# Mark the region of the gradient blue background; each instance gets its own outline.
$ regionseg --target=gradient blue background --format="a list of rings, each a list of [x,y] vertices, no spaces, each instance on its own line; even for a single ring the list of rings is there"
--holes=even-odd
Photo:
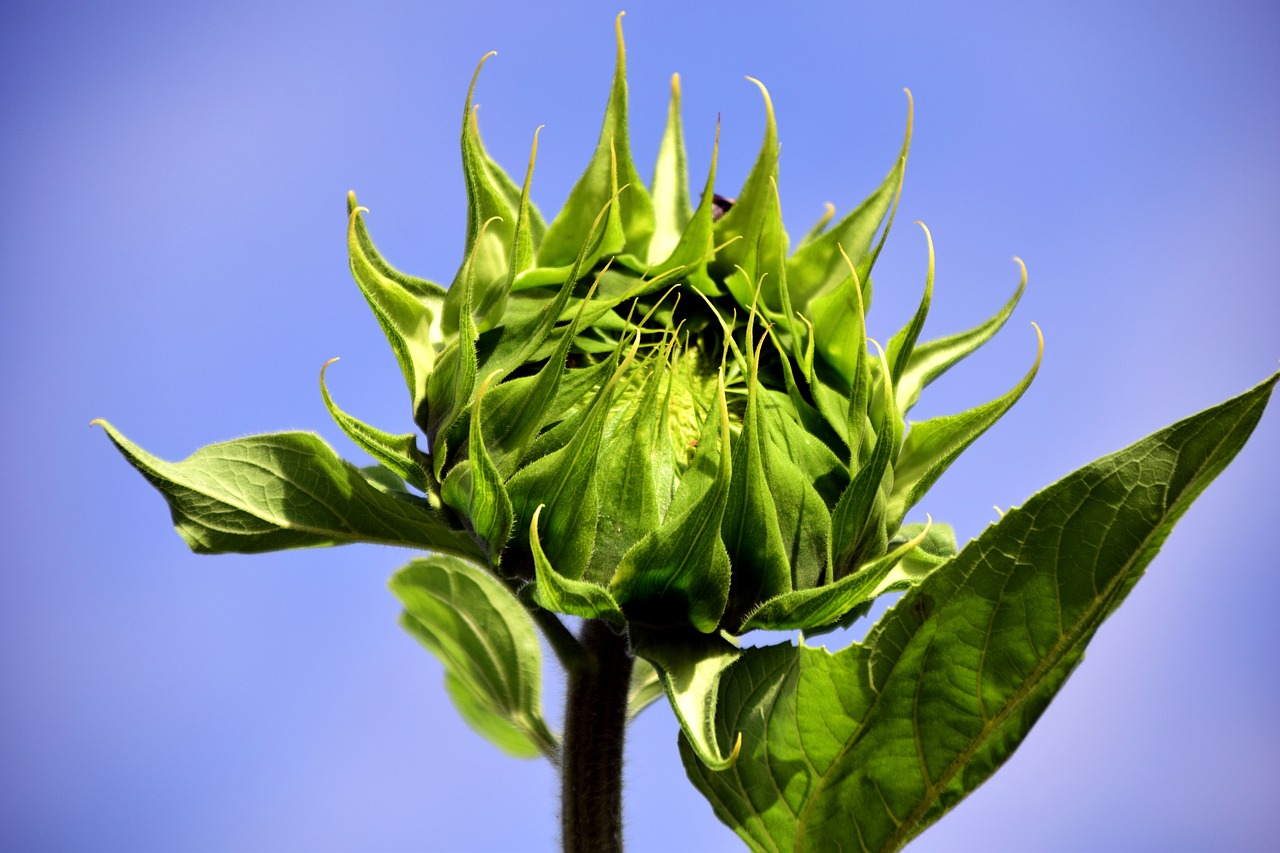
[[[380,246],[399,267],[447,282],[461,255],[464,198],[456,142],[466,84],[480,55],[496,48],[478,89],[484,135],[496,158],[520,174],[534,127],[545,123],[534,190],[544,212],[555,212],[594,146],[612,67],[612,7],[594,3],[5,3],[0,8],[0,185],[3,189],[0,471],[6,485],[0,542],[0,848],[8,850],[553,850],[556,779],[548,764],[507,760],[459,722],[442,691],[440,666],[398,630],[384,581],[408,553],[363,546],[255,557],[192,557],[171,530],[163,503],[87,422],[105,416],[158,455],[179,459],[202,444],[258,431],[313,428],[351,458],[361,457],[326,416],[316,385],[319,365],[337,355],[330,386],[343,408],[390,430],[409,426],[404,390],[392,357],[345,267],[343,193],[356,188]],[[701,185],[718,112],[723,117],[721,190],[732,195],[754,159],[763,119],[751,74],[770,86],[781,127],[783,212],[797,237],[830,200],[845,212],[880,180],[898,148],[907,85],[917,97],[916,133],[898,227],[881,262],[871,332],[882,341],[908,317],[923,284],[925,244],[912,219],[927,221],[937,241],[939,279],[928,337],[963,329],[994,312],[1016,285],[1015,253],[1030,266],[1031,288],[1007,330],[925,396],[918,417],[964,409],[1006,390],[1034,357],[1033,318],[1048,338],[1043,370],[1022,403],[953,468],[921,507],[971,537],[1006,507],[1097,456],[1249,387],[1277,368],[1280,248],[1280,16],[1274,3],[685,3],[633,2],[627,6],[633,141],[645,175],[660,137],[671,71],[682,72],[693,183]],[[1280,847],[1280,654],[1276,628],[1280,586],[1273,527],[1280,496],[1280,415],[1270,411],[1237,461],[1190,511],[1125,607],[1101,629],[1087,659],[1005,769],[917,843],[916,850],[1256,850]],[[683,777],[671,712],[655,706],[636,725],[628,750],[628,839],[634,851],[740,849]],[[557,719],[559,681],[551,681],[545,703]]]

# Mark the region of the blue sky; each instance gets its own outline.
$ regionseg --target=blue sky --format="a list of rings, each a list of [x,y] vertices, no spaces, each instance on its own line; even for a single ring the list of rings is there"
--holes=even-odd
[[[0,235],[4,476],[8,487],[0,553],[0,848],[63,850],[554,850],[556,780],[548,765],[507,760],[468,730],[447,704],[439,666],[398,630],[385,579],[409,554],[370,546],[252,557],[192,557],[171,530],[163,504],[87,422],[105,416],[158,455],[179,459],[205,443],[261,431],[313,428],[351,458],[361,458],[324,413],[315,376],[332,356],[331,389],[344,408],[388,429],[408,428],[404,391],[393,358],[346,270],[344,192],[356,189],[380,247],[399,267],[447,282],[461,257],[464,200],[456,141],[466,85],[478,59],[492,48],[477,94],[487,146],[512,172],[522,169],[534,128],[544,123],[533,192],[544,212],[556,211],[595,143],[612,67],[612,8],[593,3],[9,3],[0,32],[0,174],[10,210]],[[780,189],[790,232],[803,233],[829,200],[844,212],[877,184],[898,149],[908,86],[916,98],[915,137],[898,224],[880,263],[870,332],[882,340],[908,317],[923,285],[925,249],[914,218],[929,224],[938,250],[938,279],[928,338],[965,328],[995,311],[1017,283],[1015,253],[1030,267],[1030,290],[1011,323],[990,346],[929,390],[917,417],[965,409],[1011,387],[1034,357],[1033,319],[1046,331],[1045,366],[1025,399],[951,470],[920,507],[970,538],[996,515],[1079,465],[1255,384],[1277,368],[1280,248],[1280,15],[1271,3],[635,3],[626,6],[633,145],[646,175],[665,119],[669,74],[681,72],[691,173],[699,186],[721,115],[721,191],[731,196],[753,162],[763,122],[754,76],[772,92],[783,146]],[[1123,609],[1102,628],[1084,663],[1006,767],[917,843],[916,850],[1173,850],[1274,848],[1280,841],[1278,574],[1268,524],[1280,502],[1280,416],[1269,412],[1241,456],[1186,516]],[[655,706],[635,727],[628,751],[628,838],[634,850],[739,850],[679,768],[672,714]],[[544,700],[558,717],[556,680]]]

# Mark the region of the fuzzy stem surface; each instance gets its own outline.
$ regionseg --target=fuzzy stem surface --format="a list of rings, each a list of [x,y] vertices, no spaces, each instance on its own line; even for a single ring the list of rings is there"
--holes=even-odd
[[[562,751],[562,842],[564,853],[622,853],[622,821],[623,754],[629,690],[633,660],[626,636],[618,634],[602,620],[586,620],[581,631],[580,642],[592,661],[569,672]]]

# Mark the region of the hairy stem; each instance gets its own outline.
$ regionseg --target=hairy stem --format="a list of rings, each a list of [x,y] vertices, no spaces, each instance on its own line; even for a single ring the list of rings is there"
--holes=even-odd
[[[587,620],[581,630],[580,642],[592,659],[592,664],[569,671],[562,753],[562,841],[564,853],[622,853],[622,778],[624,741],[630,680],[633,661],[626,636],[615,633],[603,620]]]

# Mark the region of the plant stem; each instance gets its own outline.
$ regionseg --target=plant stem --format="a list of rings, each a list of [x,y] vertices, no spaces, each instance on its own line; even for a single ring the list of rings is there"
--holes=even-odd
[[[564,853],[622,853],[622,777],[624,740],[631,672],[633,663],[626,636],[615,633],[608,624],[600,620],[586,620],[580,635],[580,643],[593,658],[592,665],[569,671],[562,753],[562,842]]]

